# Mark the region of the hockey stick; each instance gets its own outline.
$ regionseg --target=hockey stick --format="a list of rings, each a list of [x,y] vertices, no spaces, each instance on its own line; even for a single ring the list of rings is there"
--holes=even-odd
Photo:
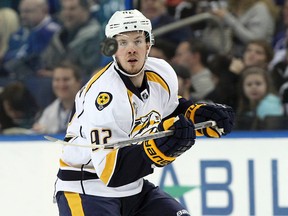
[[[157,133],[129,139],[124,140],[116,142],[114,142],[106,144],[81,144],[71,143],[49,136],[44,136],[44,138],[52,142],[58,143],[63,145],[76,146],[81,147],[96,148],[115,147],[121,146],[122,147],[129,145],[131,145],[134,143],[146,141],[151,139],[155,139],[170,136],[174,134],[173,130],[168,130],[166,131],[161,131]],[[195,130],[202,129],[208,127],[214,127],[218,130],[222,130],[216,127],[216,122],[214,121],[206,121],[204,122],[198,123],[193,126],[195,126]]]

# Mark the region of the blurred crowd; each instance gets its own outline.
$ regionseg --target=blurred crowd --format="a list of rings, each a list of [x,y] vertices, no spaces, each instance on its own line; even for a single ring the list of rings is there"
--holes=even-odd
[[[155,43],[151,49],[150,56],[164,59],[171,64],[177,73],[179,85],[179,95],[200,103],[219,103],[231,106],[236,112],[235,130],[288,130],[288,54],[287,50],[288,28],[288,0],[220,0],[216,1],[202,0],[18,0],[16,1],[1,1],[0,6],[0,134],[28,134],[61,133],[65,131],[72,110],[75,95],[90,77],[113,59],[103,55],[100,48],[101,43],[105,37],[104,33],[105,25],[112,14],[118,10],[136,8],[151,20],[155,37]],[[157,31],[174,25],[174,29],[165,32]]]

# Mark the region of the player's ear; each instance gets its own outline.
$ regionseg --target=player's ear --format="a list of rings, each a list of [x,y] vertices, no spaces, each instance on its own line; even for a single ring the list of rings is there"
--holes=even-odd
[[[150,48],[150,42],[146,42],[146,50],[148,51]]]

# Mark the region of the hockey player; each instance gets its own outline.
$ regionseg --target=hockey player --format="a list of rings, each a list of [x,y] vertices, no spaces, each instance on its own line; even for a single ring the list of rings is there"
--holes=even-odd
[[[196,136],[194,128],[194,123],[210,120],[216,121],[218,129],[208,128],[197,132],[197,134],[212,137],[218,137],[230,133],[233,123],[233,112],[230,108],[223,105],[194,104],[184,99],[178,99],[177,93],[178,89],[177,78],[175,72],[169,64],[163,60],[147,56],[153,43],[151,22],[137,10],[116,11],[107,24],[105,33],[108,38],[115,38],[118,43],[118,49],[113,57],[114,61],[93,76],[77,95],[75,101],[75,112],[68,126],[65,141],[77,144],[103,144],[140,136],[170,129],[174,129],[174,135],[118,148],[98,148],[92,149],[65,145],[63,149],[60,161],[60,168],[57,176],[56,187],[56,199],[61,216],[131,216],[135,215],[150,216],[156,216],[163,215],[167,216],[190,215],[177,201],[143,178],[152,173],[155,167],[164,167],[172,162],[194,144]]]

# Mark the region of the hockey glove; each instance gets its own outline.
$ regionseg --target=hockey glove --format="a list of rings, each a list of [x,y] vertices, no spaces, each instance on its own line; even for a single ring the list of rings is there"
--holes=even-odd
[[[174,134],[171,136],[145,141],[144,140],[143,145],[145,156],[151,164],[154,164],[159,167],[162,167],[167,165],[174,161],[175,159],[189,149],[194,145],[196,136],[194,128],[194,125],[191,120],[187,119],[183,114],[179,115],[180,116],[170,118],[160,123],[158,127],[159,131],[169,130],[170,129],[174,130]]]
[[[230,133],[233,127],[234,121],[234,116],[235,114],[232,108],[229,106],[224,105],[220,104],[206,104],[202,103],[204,104],[195,104],[190,106],[187,110],[185,114],[186,117],[190,119],[195,123],[199,123],[204,121],[213,120],[216,122],[217,126],[215,127],[211,127],[203,129],[197,130],[196,134],[202,136],[200,135],[204,135],[208,137],[218,138],[222,136],[222,135],[226,135]]]

